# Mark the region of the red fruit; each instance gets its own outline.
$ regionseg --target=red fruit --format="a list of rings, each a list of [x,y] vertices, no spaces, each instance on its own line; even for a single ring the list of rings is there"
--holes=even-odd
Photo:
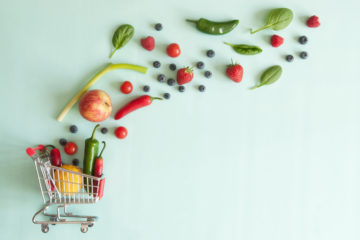
[[[174,58],[177,57],[181,54],[180,46],[178,44],[174,43],[173,43],[169,45],[168,46],[166,50],[168,55],[169,56]]]
[[[271,45],[274,47],[278,47],[282,45],[284,41],[284,38],[280,37],[282,36],[277,35],[273,35],[271,38]]]
[[[191,81],[192,81],[193,77],[193,72],[191,68],[185,67],[187,68],[182,68],[177,71],[177,83],[180,85],[186,84],[187,83]]]
[[[131,93],[133,89],[133,87],[131,83],[132,82],[126,81],[124,82],[123,82],[120,89],[122,93],[127,94]]]
[[[232,65],[228,65],[226,71],[226,75],[233,81],[238,83],[242,81],[243,73],[243,67],[239,64],[230,64]]]
[[[78,147],[77,146],[74,142],[67,142],[65,146],[64,147],[65,154],[66,152],[69,155],[74,155],[77,151]]]
[[[306,23],[308,27],[315,28],[320,26],[319,17],[318,17],[315,15],[314,15],[310,17],[309,18]]]
[[[154,49],[155,45],[155,41],[153,37],[151,36],[146,37],[148,38],[142,38],[141,40],[141,44],[143,48],[149,51],[152,51]]]
[[[120,139],[124,139],[127,135],[127,133],[128,133],[126,128],[121,126],[121,127],[116,128],[115,132],[115,136]]]

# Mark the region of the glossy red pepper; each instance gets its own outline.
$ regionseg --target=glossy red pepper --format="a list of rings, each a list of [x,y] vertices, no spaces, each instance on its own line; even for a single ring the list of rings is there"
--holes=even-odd
[[[115,116],[115,120],[121,119],[121,118],[130,113],[140,108],[147,106],[151,104],[153,100],[157,99],[158,100],[162,100],[162,98],[154,97],[152,97],[148,95],[143,95],[131,101],[124,106],[119,110],[118,111]]]
[[[97,158],[95,162],[94,170],[93,175],[93,176],[97,177],[101,177],[103,170],[103,161],[102,154],[106,146],[106,144],[104,140],[103,142],[104,146],[100,154]]]
[[[52,145],[48,145],[44,147],[48,148],[46,147],[50,147],[52,148],[50,152],[50,161],[53,166],[55,166],[60,167],[62,164],[61,157],[59,149],[55,148],[56,147]]]

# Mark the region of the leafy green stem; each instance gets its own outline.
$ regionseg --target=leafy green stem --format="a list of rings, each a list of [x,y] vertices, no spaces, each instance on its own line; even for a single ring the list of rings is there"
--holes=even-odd
[[[109,58],[113,58],[112,57],[117,50],[116,47],[112,52]]]

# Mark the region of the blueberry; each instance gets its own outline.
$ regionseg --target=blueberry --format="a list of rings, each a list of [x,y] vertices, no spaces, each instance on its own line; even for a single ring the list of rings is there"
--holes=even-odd
[[[215,52],[214,51],[210,49],[210,50],[207,51],[206,54],[209,58],[211,58],[215,56]]]
[[[166,76],[163,74],[159,74],[157,78],[158,81],[161,82],[165,82],[166,80]]]
[[[72,160],[72,163],[74,166],[78,166],[79,164],[79,159],[76,158]]]
[[[155,23],[155,28],[157,31],[161,31],[162,29],[163,28],[161,23],[157,23],[156,25]]]
[[[147,85],[146,84],[143,88],[144,93],[145,92],[149,92],[150,91],[150,87]]]
[[[161,64],[159,61],[154,61],[153,63],[153,67],[158,68],[162,65]]]
[[[204,92],[205,90],[205,86],[204,85],[200,85],[198,88],[200,92]]]
[[[168,93],[166,93],[163,95],[165,99],[169,99],[170,98],[170,94]]]
[[[63,138],[62,137],[59,141],[60,145],[65,146],[67,142],[67,140]]]
[[[211,78],[212,74],[210,71],[205,71],[204,75],[205,75],[206,78]]]
[[[71,125],[70,127],[70,131],[71,133],[75,133],[79,130],[78,129],[76,125]]]
[[[299,42],[299,43],[304,45],[305,44],[306,44],[308,40],[306,36],[301,36],[301,38],[300,36],[298,40]]]
[[[185,87],[183,86],[179,86],[178,88],[179,92],[184,92],[185,91]]]
[[[285,59],[287,60],[285,61],[292,62],[294,59],[295,58],[291,55],[286,55]]]
[[[205,65],[204,64],[202,61],[200,61],[196,63],[197,68],[199,69],[203,69]]]
[[[101,133],[106,134],[108,131],[109,130],[105,127],[104,127],[102,128],[101,129]]]
[[[306,59],[308,56],[307,52],[303,51],[301,52],[300,52],[299,56],[301,57],[299,58]]]
[[[170,86],[174,86],[175,84],[175,80],[171,78],[170,78],[167,80],[167,84]]]
[[[175,71],[177,67],[175,67],[177,66],[173,63],[169,65],[169,69],[173,71]]]

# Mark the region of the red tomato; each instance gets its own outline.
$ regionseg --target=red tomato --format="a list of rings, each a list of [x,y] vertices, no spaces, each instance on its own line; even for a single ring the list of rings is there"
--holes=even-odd
[[[181,52],[180,47],[178,44],[174,43],[173,43],[169,45],[168,46],[166,50],[168,55],[169,56],[174,58],[179,56]]]
[[[76,144],[73,142],[67,142],[64,147],[65,154],[66,152],[69,155],[73,155],[77,152],[78,148]]]
[[[132,82],[126,81],[124,82],[123,82],[120,89],[122,93],[127,94],[131,93],[133,89],[133,87],[131,83]]]
[[[120,139],[124,139],[127,135],[127,133],[128,133],[126,128],[121,126],[117,128],[116,128],[115,132],[115,136]]]

